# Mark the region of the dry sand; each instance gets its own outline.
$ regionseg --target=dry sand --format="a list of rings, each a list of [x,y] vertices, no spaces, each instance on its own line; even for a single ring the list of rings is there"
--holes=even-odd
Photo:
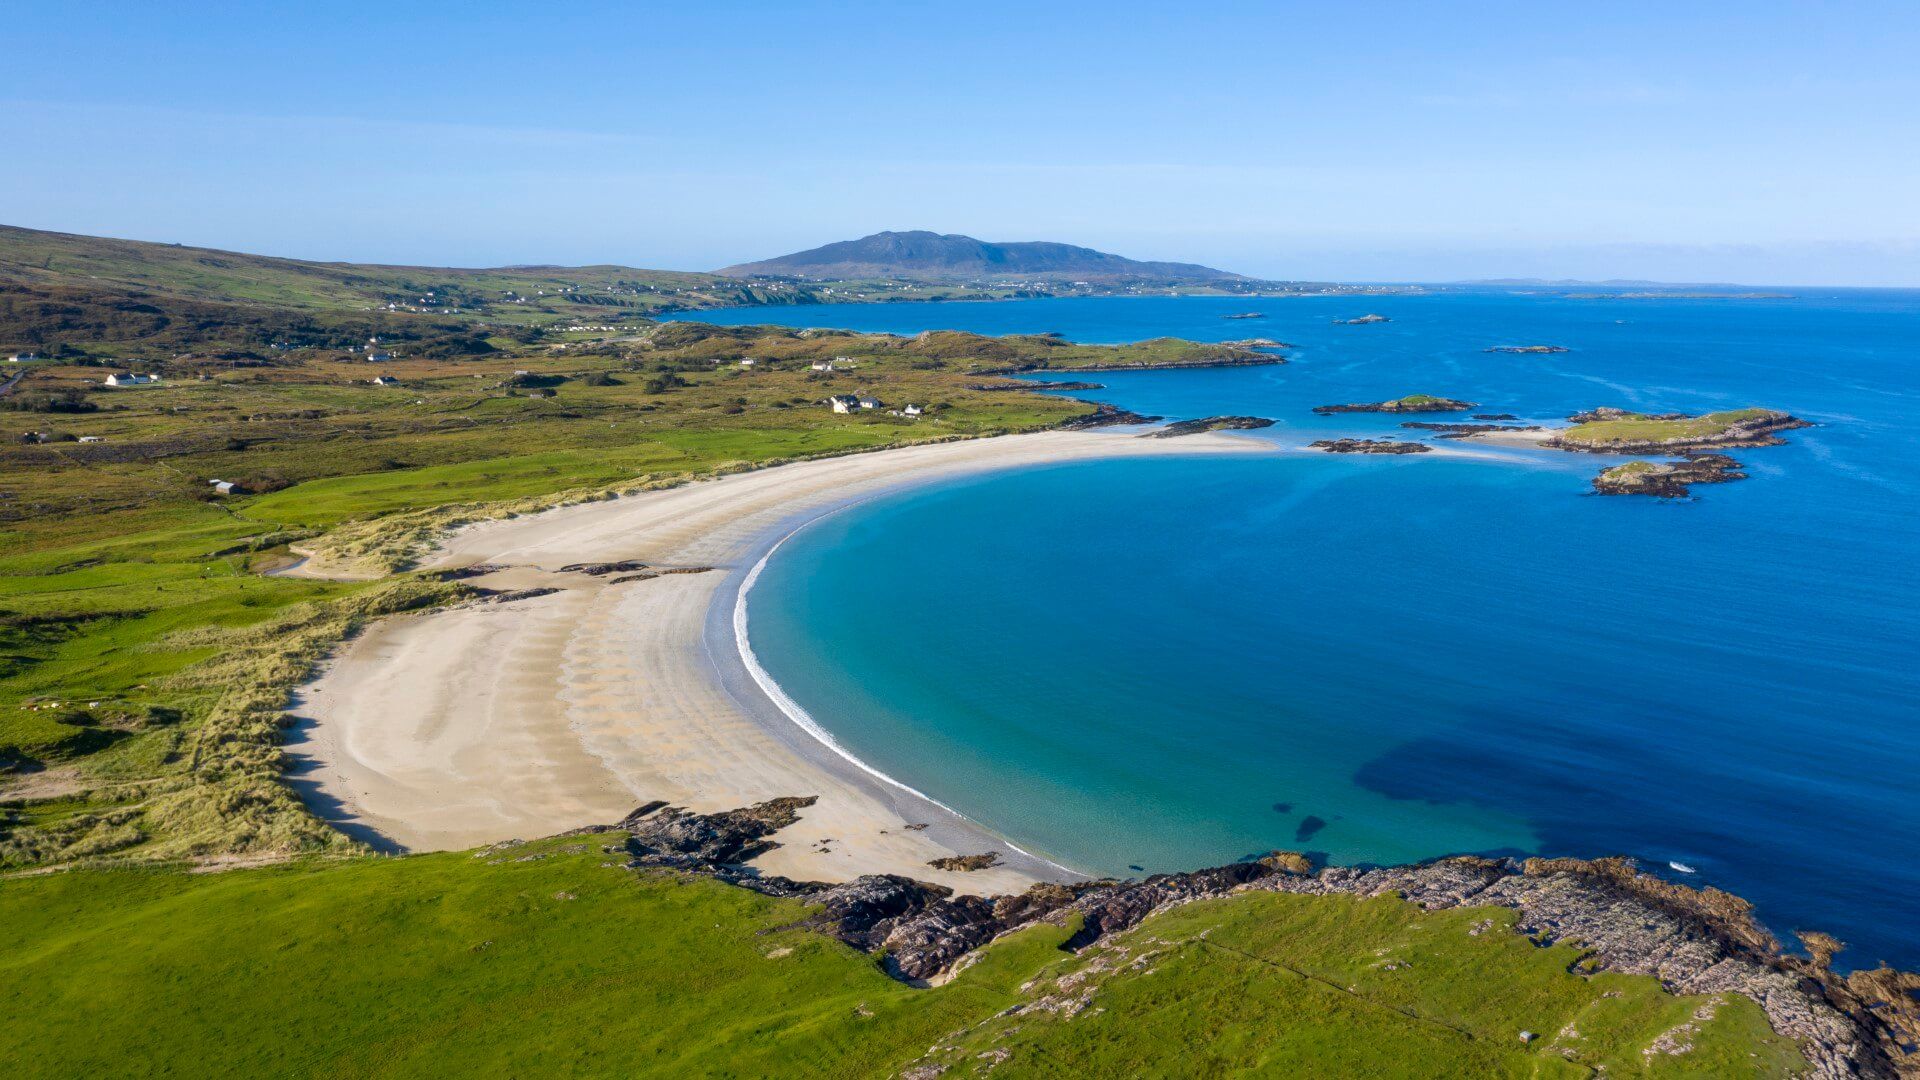
[[[657,799],[699,811],[721,810],[779,796],[814,795],[820,800],[779,836],[782,846],[754,861],[765,872],[833,882],[868,873],[901,873],[975,892],[1017,891],[1036,879],[1072,876],[922,799],[866,774],[799,729],[750,679],[736,647],[731,615],[744,573],[781,537],[834,508],[899,487],[966,473],[1102,457],[1261,452],[1272,444],[1224,434],[1162,440],[1101,432],[1052,432],[921,446],[800,463],[463,529],[449,537],[428,565],[448,568],[484,563],[511,567],[472,581],[491,588],[554,587],[559,592],[505,603],[485,603],[383,621],[349,644],[297,698],[291,751],[301,763],[291,779],[323,814],[356,836],[410,850],[455,849],[618,820],[638,804]],[[613,577],[560,572],[561,565],[616,560],[716,570],[613,584]],[[933,870],[928,859],[989,851],[1003,852],[1002,866],[968,873]]]

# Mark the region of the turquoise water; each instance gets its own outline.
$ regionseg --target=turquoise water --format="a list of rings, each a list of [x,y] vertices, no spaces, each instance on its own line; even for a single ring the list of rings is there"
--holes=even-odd
[[[1920,964],[1920,548],[1920,431],[1920,293],[1841,291],[1786,300],[1577,299],[1497,293],[1263,302],[1265,321],[1222,321],[1247,299],[1130,299],[820,308],[721,314],[720,318],[891,330],[1060,331],[1079,341],[1273,336],[1302,345],[1281,368],[1099,374],[1101,400],[1174,417],[1238,412],[1280,419],[1264,437],[1289,445],[1328,435],[1398,431],[1391,417],[1312,417],[1312,405],[1431,391],[1542,419],[1601,404],[1690,411],[1753,404],[1786,408],[1822,426],[1790,434],[1791,446],[1739,452],[1753,477],[1686,503],[1584,496],[1598,458],[1535,452],[1481,459],[1302,455],[1087,463],[1000,474],[882,498],[838,513],[796,535],[769,565],[751,599],[753,646],[775,678],[856,754],[1032,849],[1084,870],[1123,875],[1220,863],[1278,847],[1314,849],[1339,862],[1389,862],[1462,851],[1633,856],[1750,897],[1777,931],[1817,926],[1854,943],[1849,962]],[[1541,342],[1574,348],[1557,357],[1486,354],[1485,346]],[[1329,324],[1370,310],[1394,319],[1370,328]]]

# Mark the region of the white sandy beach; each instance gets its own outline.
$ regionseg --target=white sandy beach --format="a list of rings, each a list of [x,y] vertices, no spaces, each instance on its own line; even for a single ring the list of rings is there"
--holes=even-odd
[[[921,446],[791,464],[667,490],[468,527],[451,536],[428,563],[439,568],[491,563],[511,568],[472,581],[491,588],[555,587],[550,595],[385,620],[348,645],[299,696],[290,750],[303,764],[294,779],[318,809],[344,826],[412,850],[455,849],[618,820],[639,804],[656,799],[700,811],[722,810],[780,796],[815,795],[820,800],[778,838],[783,846],[755,860],[762,871],[813,880],[843,880],[866,873],[902,873],[972,892],[1017,891],[1038,878],[1067,876],[939,808],[864,773],[801,730],[753,684],[735,646],[731,615],[742,577],[776,540],[813,516],[890,489],[965,473],[1104,457],[1265,451],[1271,444],[1226,434],[1159,440],[1104,432],[1052,432]],[[659,567],[716,567],[713,571],[612,584],[612,577],[558,572],[562,565],[635,559]],[[1004,853],[1003,866],[969,873],[934,870],[928,859],[990,850]]]

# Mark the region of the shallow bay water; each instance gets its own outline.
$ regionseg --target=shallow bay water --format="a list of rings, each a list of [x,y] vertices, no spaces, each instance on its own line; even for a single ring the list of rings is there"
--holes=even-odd
[[[1297,344],[1281,367],[1093,374],[1106,389],[1078,394],[1173,418],[1243,412],[1275,418],[1273,456],[1144,460],[1049,467],[959,481],[854,506],[801,531],[768,566],[751,598],[753,647],[785,689],[859,756],[1032,849],[1088,872],[1122,874],[1196,867],[1284,847],[1317,851],[1338,862],[1394,862],[1459,851],[1632,856],[1749,897],[1776,931],[1820,927],[1853,943],[1847,962],[1920,964],[1920,431],[1920,292],[1820,290],[1784,299],[1660,299],[1468,290],[1439,295],[1259,300],[1151,298],[825,307],[700,314],[701,319],[896,331],[1060,332],[1077,341],[1266,336]],[[1394,416],[1313,416],[1312,406],[1417,393],[1443,394],[1546,423],[1597,405],[1693,412],[1753,404],[1785,408],[1821,426],[1788,434],[1789,446],[1737,451],[1752,480],[1702,489],[1691,503],[1586,496],[1588,480],[1608,459],[1533,451],[1356,458],[1298,450],[1327,435],[1405,435]],[[1566,354],[1513,356],[1487,347],[1564,344]],[[1393,321],[1363,327],[1331,322],[1374,310]]]

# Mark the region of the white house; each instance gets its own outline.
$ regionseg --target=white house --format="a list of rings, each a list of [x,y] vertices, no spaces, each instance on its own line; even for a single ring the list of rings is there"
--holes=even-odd
[[[922,415],[923,411],[919,406],[910,404],[905,406],[902,411],[904,416],[915,417]]]
[[[79,436],[77,440],[80,443],[98,443],[102,441],[102,437],[95,435]]]
[[[237,486],[235,482],[216,479],[209,482],[217,493],[224,495],[234,494]]]
[[[103,381],[105,386],[114,387],[126,387],[151,385],[159,380],[152,375],[133,373],[114,373],[107,376]]]
[[[32,352],[22,353],[13,354],[8,357],[8,362],[13,363],[31,362],[37,360],[37,354]]]
[[[382,351],[373,351],[369,353],[367,358],[369,362],[385,362],[390,361],[394,358],[390,352]]]
[[[861,407],[861,400],[851,395],[836,395],[829,398],[829,402],[833,412],[842,414],[849,413]]]
[[[373,385],[386,387],[400,385],[400,380],[390,376],[382,375],[370,380]]]
[[[862,409],[875,409],[879,408],[883,405],[878,399],[862,396],[857,399],[858,407]]]
[[[755,366],[757,362],[754,358],[743,358],[738,362],[740,367],[751,368]]]

